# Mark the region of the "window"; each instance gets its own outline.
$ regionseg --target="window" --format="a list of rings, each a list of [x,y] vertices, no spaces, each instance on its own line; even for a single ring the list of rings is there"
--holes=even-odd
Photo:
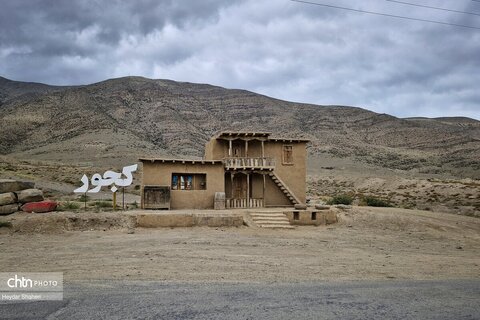
[[[299,212],[298,211],[294,211],[293,214],[293,219],[295,220],[299,220]]]
[[[181,173],[183,174],[176,173],[172,173],[171,188],[173,190],[206,190],[206,174],[197,174]]]
[[[293,146],[289,145],[284,145],[283,148],[283,159],[282,163],[285,164],[293,164]]]

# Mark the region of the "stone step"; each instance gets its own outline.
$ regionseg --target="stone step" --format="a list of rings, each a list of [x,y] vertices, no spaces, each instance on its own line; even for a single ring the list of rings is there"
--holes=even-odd
[[[278,214],[269,214],[255,213],[251,213],[250,216],[255,217],[284,217],[286,216],[282,213]]]
[[[251,214],[250,216],[253,218],[268,218],[266,219],[271,218],[285,218],[287,217],[283,214],[272,215],[260,214]]]
[[[263,220],[258,220],[253,222],[260,225],[264,224],[279,225],[290,225],[288,220],[286,221],[282,220],[282,221]]]
[[[281,216],[276,217],[262,216],[252,216],[252,218],[254,221],[261,220],[278,221],[289,221],[288,218],[284,217],[279,217]]]
[[[254,221],[264,221],[281,222],[285,222],[289,223],[289,222],[288,218],[284,217],[283,218],[281,217],[272,218],[264,217],[260,217],[256,218],[253,218]]]
[[[279,229],[295,229],[295,227],[291,225],[259,225],[259,227],[263,228],[276,229],[274,228]]]
[[[252,211],[254,210],[247,212],[250,214],[254,214],[271,215],[280,215],[278,214],[282,215],[285,214],[281,211]]]
[[[293,229],[294,227],[290,225],[290,223],[286,215],[282,212],[248,212],[251,218],[253,223],[259,227],[266,228],[274,228],[289,229]]]

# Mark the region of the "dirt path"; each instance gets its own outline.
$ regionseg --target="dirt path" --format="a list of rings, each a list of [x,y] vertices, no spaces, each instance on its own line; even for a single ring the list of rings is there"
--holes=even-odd
[[[480,219],[421,211],[393,209],[355,208],[341,215],[339,224],[323,227],[300,227],[294,230],[267,230],[244,227],[238,228],[210,228],[204,227],[169,229],[136,229],[135,234],[128,234],[127,229],[100,231],[79,231],[56,234],[27,234],[11,233],[4,228],[0,228],[0,269],[36,272],[45,271],[63,271],[66,280],[123,279],[182,281],[212,281],[279,282],[321,280],[442,279],[480,278]]]

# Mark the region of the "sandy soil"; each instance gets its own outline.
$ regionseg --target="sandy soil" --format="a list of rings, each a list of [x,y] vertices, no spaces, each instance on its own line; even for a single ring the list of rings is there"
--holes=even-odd
[[[339,215],[340,222],[334,225],[317,227],[299,227],[293,230],[268,230],[244,227],[236,228],[219,228],[135,229],[135,234],[129,234],[128,229],[107,229],[103,231],[67,231],[63,233],[20,233],[0,227],[0,270],[37,272],[46,271],[63,271],[66,280],[119,279],[158,280],[170,281],[281,282],[319,280],[339,281],[346,280],[402,279],[480,279],[480,219],[469,217],[415,210],[355,207]]]

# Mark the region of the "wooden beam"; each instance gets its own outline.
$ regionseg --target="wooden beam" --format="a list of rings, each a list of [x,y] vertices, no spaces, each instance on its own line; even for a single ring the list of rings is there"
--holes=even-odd
[[[263,207],[266,207],[265,195],[266,191],[265,193],[266,189],[266,175],[264,174],[262,174],[263,178]]]
[[[247,204],[246,205],[247,209],[249,206],[249,193],[250,189],[249,180],[250,175],[248,172],[246,175],[247,184],[246,197]]]
[[[231,188],[230,192],[231,190],[230,198],[233,199],[234,197],[233,189],[234,187],[233,188],[234,180],[234,173],[232,172],[230,172],[231,182]]]

